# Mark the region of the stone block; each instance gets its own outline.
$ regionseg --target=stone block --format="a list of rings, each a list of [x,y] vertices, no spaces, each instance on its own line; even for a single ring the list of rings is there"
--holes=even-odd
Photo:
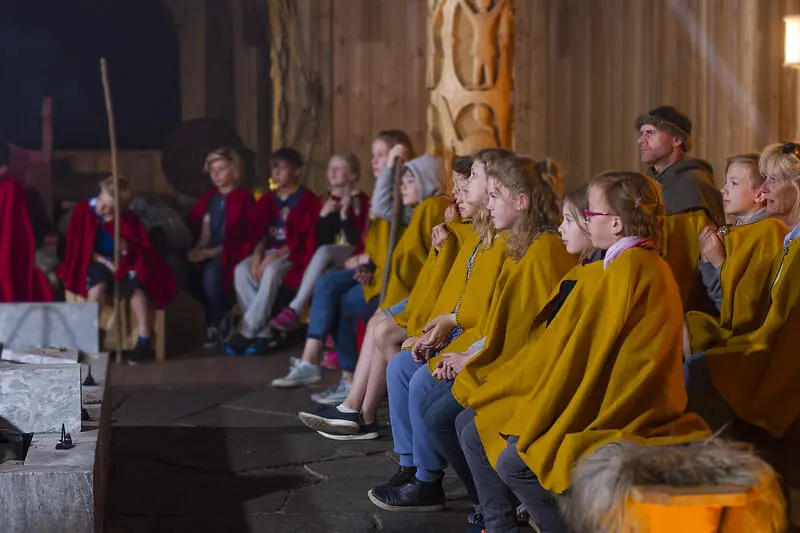
[[[59,348],[30,348],[23,350],[12,350],[3,348],[0,354],[0,359],[11,362],[33,364],[59,364],[72,363],[77,364],[79,361],[79,353],[77,349]]]
[[[79,350],[85,353],[99,353],[98,307],[96,303],[26,303],[0,304],[0,341],[6,348],[14,350],[25,350],[32,347],[40,348],[47,347],[61,347]]]
[[[59,438],[58,433],[45,433],[35,435],[23,465],[3,464],[0,468],[0,513],[3,522],[2,531],[10,533],[64,531],[79,533],[89,533],[95,530],[95,457],[98,435],[97,431],[71,434],[76,447],[69,450],[54,450],[55,444]]]
[[[21,431],[28,433],[36,433],[59,432],[63,423],[67,431],[75,432],[81,429],[81,364],[47,364],[43,365],[31,364],[0,363],[0,415]]]

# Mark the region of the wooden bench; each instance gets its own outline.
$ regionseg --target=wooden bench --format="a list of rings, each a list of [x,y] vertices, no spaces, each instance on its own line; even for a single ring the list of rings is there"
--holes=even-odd
[[[155,361],[160,362],[164,361],[166,352],[165,343],[166,326],[165,311],[150,309],[151,342],[155,353]],[[101,349],[114,352],[117,347],[117,339],[113,304],[107,303],[101,310],[98,319],[98,326],[102,336]],[[138,324],[130,309],[130,303],[123,299],[121,307],[123,339],[122,350],[130,350],[135,347],[138,336]],[[85,302],[86,299],[68,291],[65,298],[67,302]]]

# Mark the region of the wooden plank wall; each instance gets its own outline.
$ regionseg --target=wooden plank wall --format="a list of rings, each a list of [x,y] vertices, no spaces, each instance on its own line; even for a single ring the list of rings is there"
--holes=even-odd
[[[614,168],[641,169],[634,120],[639,114],[659,104],[673,104],[692,117],[695,141],[694,156],[708,159],[717,171],[716,180],[721,183],[725,157],[736,153],[759,150],[766,144],[800,137],[796,128],[800,112],[798,104],[798,71],[783,69],[783,16],[798,12],[796,0],[527,0],[517,3],[515,123],[516,150],[541,158],[548,154],[560,160],[568,171],[567,186],[575,185],[600,171]]]
[[[417,152],[424,150],[428,93],[424,85],[425,65],[427,0],[338,0],[333,2],[332,137],[333,150],[349,150],[358,154],[362,167],[362,181],[364,190],[371,191],[373,180],[371,169],[371,140],[377,132],[384,129],[401,129],[409,135]],[[318,178],[314,183],[325,184]]]

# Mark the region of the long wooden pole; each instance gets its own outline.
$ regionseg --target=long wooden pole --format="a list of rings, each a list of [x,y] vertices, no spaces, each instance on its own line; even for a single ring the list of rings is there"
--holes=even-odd
[[[393,172],[394,183],[393,184],[393,208],[388,248],[384,266],[380,298],[381,306],[384,302],[391,273],[392,261],[392,256],[397,243],[404,209],[400,192],[402,175],[404,162],[399,156],[395,162]]]
[[[120,262],[120,228],[121,215],[119,197],[119,179],[117,155],[117,145],[115,124],[106,59],[102,57],[100,61],[102,82],[104,91],[110,141],[112,176],[115,194],[113,198],[114,204],[114,266],[118,269]],[[121,314],[120,289],[119,282],[115,274],[114,293],[113,301],[114,305],[115,329],[117,338],[116,357],[117,365],[122,363],[122,354],[123,340]]]

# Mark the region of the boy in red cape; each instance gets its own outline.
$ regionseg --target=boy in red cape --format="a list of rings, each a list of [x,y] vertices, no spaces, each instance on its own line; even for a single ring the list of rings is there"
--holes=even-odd
[[[23,187],[19,182],[8,174],[8,167],[10,156],[8,146],[0,141],[0,303],[31,302],[48,302],[54,300],[54,292],[45,275],[34,263],[35,241]]]
[[[100,182],[100,194],[95,198],[79,202],[74,209],[69,222],[66,237],[66,255],[56,271],[67,290],[103,307],[106,296],[113,293],[115,278],[120,284],[120,295],[130,300],[131,309],[139,326],[139,335],[136,346],[128,358],[132,363],[154,360],[154,352],[150,342],[149,305],[161,310],[173,301],[176,293],[176,282],[167,264],[154,249],[147,235],[145,227],[136,215],[127,209],[132,196],[128,181],[119,178],[116,191],[113,178],[109,177]],[[114,241],[114,195],[118,195],[120,208],[120,243]],[[120,265],[113,264],[115,246],[120,246]]]
[[[251,255],[237,266],[234,275],[234,282],[238,301],[244,314],[240,334],[236,335],[226,347],[230,355],[247,355],[263,353],[269,349],[269,340],[273,335],[267,323],[279,291],[282,287],[290,291],[296,291],[301,282],[305,270],[315,251],[316,245],[316,223],[320,208],[318,199],[314,193],[298,184],[303,164],[302,154],[291,148],[282,148],[271,154],[272,179],[277,189],[264,195],[255,206],[250,224],[254,247]]]
[[[213,151],[206,157],[205,170],[210,176],[214,188],[198,201],[190,213],[189,225],[198,241],[196,246],[188,253],[188,260],[198,266],[189,272],[190,281],[188,289],[191,295],[204,305],[206,327],[205,348],[213,348],[228,341],[233,333],[233,318],[229,311],[233,303],[233,273],[236,265],[246,258],[251,249],[248,239],[248,222],[253,203],[252,193],[239,185],[243,172],[242,159],[234,148],[225,147]]]

